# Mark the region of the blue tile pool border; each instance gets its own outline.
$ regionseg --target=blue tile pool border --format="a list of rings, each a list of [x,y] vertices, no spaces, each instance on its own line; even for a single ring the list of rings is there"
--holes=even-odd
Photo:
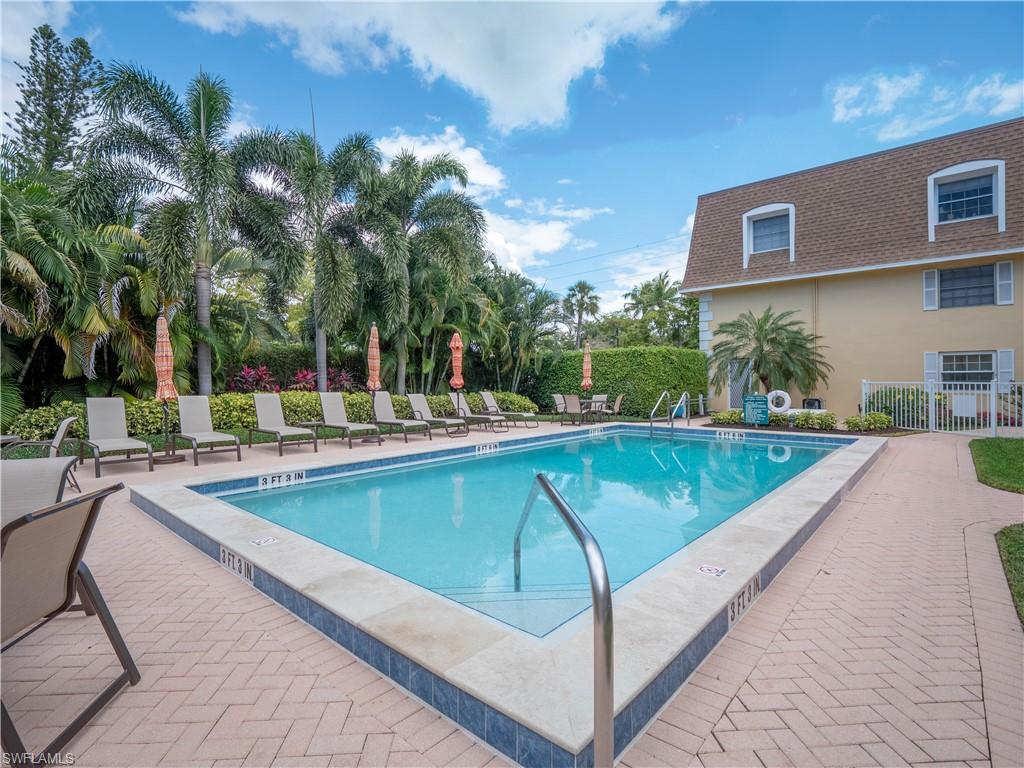
[[[593,768],[593,745],[591,741],[577,753],[572,753],[424,667],[254,564],[252,586],[427,704],[498,751],[526,768]],[[614,722],[615,752],[617,756],[643,731],[730,630],[727,604],[616,714]],[[881,451],[876,451],[854,474],[767,562],[759,572],[762,593],[842,500],[844,496],[876,460]],[[138,508],[219,563],[221,543],[190,526],[132,488],[131,500]],[[843,441],[837,446],[852,444],[856,440],[801,435],[797,442]],[[649,432],[648,427],[616,425],[604,428],[609,432]],[[428,454],[465,455],[474,451],[463,447]],[[506,443],[545,442],[539,438],[523,438]],[[780,443],[779,437],[759,434],[753,437]],[[655,434],[673,434],[668,427],[655,427]],[[676,435],[694,433],[692,429],[674,429]],[[374,466],[391,466],[376,462],[357,462]],[[218,484],[188,486],[192,490]],[[591,436],[592,432],[580,433],[583,438]],[[696,434],[704,438],[707,430]]]

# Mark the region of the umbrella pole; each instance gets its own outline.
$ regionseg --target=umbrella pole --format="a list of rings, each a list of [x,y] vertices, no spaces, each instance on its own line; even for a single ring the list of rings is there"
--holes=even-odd
[[[153,458],[154,464],[164,464],[175,463],[185,461],[186,457],[184,454],[173,454],[170,452],[171,444],[171,438],[169,428],[169,406],[166,400],[162,400],[164,438],[164,453]]]
[[[374,436],[368,436],[361,439],[360,443],[371,443],[380,444],[378,443],[384,441],[388,438],[384,434],[378,431],[379,438]],[[376,390],[371,390],[371,420],[375,422],[375,411],[374,407]],[[380,430],[379,424],[377,429]]]

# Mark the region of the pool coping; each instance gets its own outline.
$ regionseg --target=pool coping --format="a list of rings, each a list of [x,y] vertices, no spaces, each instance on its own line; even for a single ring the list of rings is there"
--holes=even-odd
[[[526,765],[581,766],[592,765],[592,635],[590,611],[583,612],[544,638],[529,635],[443,597],[198,491],[243,490],[256,479],[250,472],[232,472],[200,484],[164,483],[132,487],[131,499],[138,507],[213,558],[250,580],[254,587],[513,760]],[[886,439],[866,437],[840,439],[765,432],[739,437],[736,430],[655,427],[654,434],[766,442],[843,443],[842,447],[661,563],[641,578],[615,592],[615,744],[617,754],[646,726],[757,596],[767,586],[885,448]],[[302,468],[310,480],[342,470],[357,471],[477,453],[479,445],[462,445],[362,461],[318,464],[312,455],[281,465],[280,474]],[[646,425],[616,424],[538,436],[496,435],[486,452],[592,435],[648,434]],[[702,564],[725,567],[720,577],[696,572]],[[277,539],[273,545],[257,546],[266,537]]]

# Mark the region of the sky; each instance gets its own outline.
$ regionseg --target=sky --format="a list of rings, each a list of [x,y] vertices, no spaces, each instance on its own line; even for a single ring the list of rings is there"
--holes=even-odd
[[[329,147],[355,130],[373,134],[386,155],[408,147],[423,156],[447,151],[467,165],[470,191],[486,212],[489,248],[500,262],[560,292],[580,278],[597,287],[604,311],[620,308],[627,289],[667,268],[675,279],[682,278],[698,194],[1024,115],[1024,2],[811,3],[723,2],[688,4],[567,2],[563,3],[11,2],[1,2],[3,110],[10,113],[17,97],[15,61],[26,61],[32,27],[48,22],[64,36],[88,38],[98,59],[138,63],[181,92],[200,68],[224,78],[234,92],[236,132],[252,127],[309,130],[311,96],[320,140]]]

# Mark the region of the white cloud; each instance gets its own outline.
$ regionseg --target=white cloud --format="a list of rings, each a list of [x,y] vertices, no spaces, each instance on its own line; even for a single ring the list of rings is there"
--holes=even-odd
[[[531,215],[571,220],[581,222],[588,221],[596,216],[615,213],[613,209],[608,207],[575,207],[567,204],[561,197],[553,204],[549,204],[545,198],[534,198],[528,201],[517,198],[505,200],[505,205],[511,208],[520,209]]]
[[[526,268],[541,264],[541,256],[559,251],[573,241],[572,224],[564,220],[539,221],[531,219],[515,219],[489,211],[485,211],[488,228],[487,235],[487,247],[495,256],[499,263],[508,268],[523,272]]]
[[[558,185],[574,185],[578,182],[570,178],[561,178],[554,182]]]
[[[554,125],[566,119],[568,86],[587,72],[600,72],[607,48],[625,42],[653,45],[684,21],[686,10],[660,3],[369,3],[205,2],[193,4],[179,17],[210,32],[238,34],[251,24],[271,30],[298,58],[317,71],[337,75],[352,67],[384,68],[398,60],[408,61],[428,84],[445,77],[487,103],[491,124],[503,131],[535,125]]]
[[[570,245],[577,251],[589,250],[597,246],[597,242],[593,240],[584,238],[575,238]]]
[[[509,208],[517,209],[521,209],[524,205],[524,201],[520,198],[509,198],[504,201],[504,205]]]
[[[17,86],[21,73],[14,62],[27,64],[30,53],[30,41],[34,28],[47,23],[59,34],[65,29],[73,13],[72,2],[2,2],[0,6],[0,27],[2,36],[0,44],[0,90],[0,101],[4,113],[13,115],[20,92]],[[4,119],[4,133],[6,133],[6,119]]]
[[[233,105],[233,111],[232,118],[227,128],[228,136],[233,138],[256,127],[253,121],[255,112],[255,106],[245,102],[241,102]]]
[[[430,113],[425,113],[424,116],[428,121],[433,122],[441,122],[441,117],[437,115]]]
[[[1007,80],[1004,74],[996,73],[979,80],[976,76],[958,83],[947,80],[939,82],[922,69],[903,75],[872,74],[839,83],[830,87],[834,122],[841,123],[880,119],[869,126],[879,140],[885,142],[902,140],[944,125],[964,116],[980,116],[998,118],[1021,114],[1024,103],[1024,80]]]
[[[461,162],[467,170],[469,181],[466,192],[482,201],[490,199],[499,194],[506,187],[506,179],[501,169],[487,161],[479,148],[467,145],[466,140],[455,126],[448,125],[441,133],[415,136],[396,131],[390,136],[378,140],[378,145],[382,153],[389,158],[394,156],[404,149],[412,150],[418,158],[425,158],[446,152]]]

